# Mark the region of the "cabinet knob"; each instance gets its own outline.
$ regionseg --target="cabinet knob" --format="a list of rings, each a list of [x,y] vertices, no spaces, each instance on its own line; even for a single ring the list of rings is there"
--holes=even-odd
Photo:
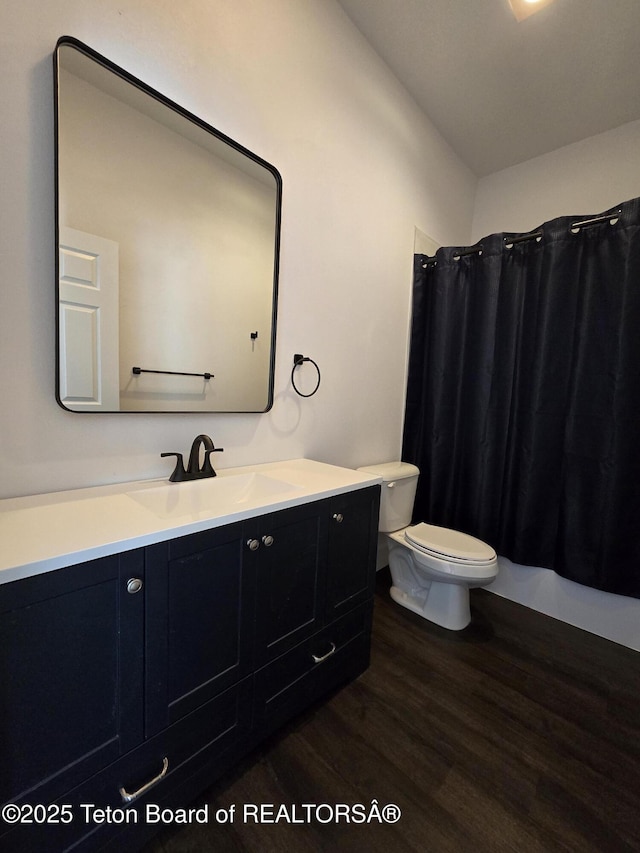
[[[257,551],[260,546],[260,542],[256,539],[249,539],[246,544],[251,551]]]
[[[334,513],[332,517],[333,517],[333,520],[337,523],[342,523],[344,519],[344,517],[342,513]]]
[[[274,539],[272,535],[265,535],[262,537],[262,541],[265,546],[266,547],[270,547],[274,544]]]
[[[132,578],[127,581],[127,592],[130,594],[135,594],[142,590],[143,586],[143,581],[139,578]]]

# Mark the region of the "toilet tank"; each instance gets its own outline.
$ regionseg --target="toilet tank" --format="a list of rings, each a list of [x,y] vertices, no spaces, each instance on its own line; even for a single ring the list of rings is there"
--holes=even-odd
[[[379,523],[379,532],[384,533],[396,531],[408,526],[411,522],[419,471],[417,467],[411,464],[402,462],[390,462],[369,466],[365,466],[358,469],[382,477],[382,484]]]

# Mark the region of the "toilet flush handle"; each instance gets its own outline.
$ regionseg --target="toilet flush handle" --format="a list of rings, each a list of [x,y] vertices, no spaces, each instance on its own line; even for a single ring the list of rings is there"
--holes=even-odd
[[[391,489],[395,487],[396,486],[396,482],[394,481],[392,481],[387,483],[387,488]]]

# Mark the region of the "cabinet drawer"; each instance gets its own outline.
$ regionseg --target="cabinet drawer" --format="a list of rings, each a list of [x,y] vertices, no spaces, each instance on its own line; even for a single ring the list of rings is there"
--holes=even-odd
[[[175,788],[207,762],[214,762],[210,777],[211,783],[216,779],[215,760],[248,734],[251,721],[252,693],[252,679],[248,678],[218,696],[160,734],[129,753],[83,784],[58,800],[55,805],[70,805],[74,820],[70,824],[37,825],[23,825],[0,837],[0,851],[8,853],[18,850],[30,853],[58,853],[81,841],[76,850],[92,851],[123,831],[124,823],[100,823],[93,817],[97,812],[83,808],[83,804],[93,804],[96,809],[136,812],[127,820],[129,827],[138,827],[132,834],[145,835],[145,807],[147,803],[161,803],[168,791]],[[141,796],[128,804],[122,799],[120,789],[133,793],[161,774],[165,757],[169,763],[162,779]],[[221,768],[221,773],[229,766],[226,762]],[[187,802],[178,805],[188,806]]]
[[[341,683],[360,675],[368,667],[372,604],[368,602],[353,610],[256,673],[255,680],[255,722],[263,734],[272,730],[303,709],[310,703]]]

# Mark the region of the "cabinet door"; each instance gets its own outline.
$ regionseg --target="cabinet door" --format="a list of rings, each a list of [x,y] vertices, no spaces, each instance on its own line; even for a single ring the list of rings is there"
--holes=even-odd
[[[331,499],[329,510],[329,543],[327,567],[327,622],[331,621],[372,596],[374,591],[380,490],[378,486],[348,493]]]
[[[142,593],[128,594],[127,582],[130,578],[143,579],[143,552],[134,551],[31,577],[0,586],[0,751],[2,771],[0,775],[0,801],[49,803],[142,741],[143,731],[142,687],[143,675],[142,649],[144,605]]]
[[[256,619],[256,664],[260,665],[293,648],[297,643],[310,636],[323,624],[324,573],[326,560],[327,501],[320,501],[296,507],[261,518],[256,538],[257,550],[248,553],[256,566],[257,586]],[[247,524],[245,536],[248,540],[256,529],[255,525]]]
[[[252,669],[251,649],[254,602],[253,565],[243,561],[242,524],[233,524],[154,545],[147,548],[146,689],[146,737],[158,733],[242,678]]]

